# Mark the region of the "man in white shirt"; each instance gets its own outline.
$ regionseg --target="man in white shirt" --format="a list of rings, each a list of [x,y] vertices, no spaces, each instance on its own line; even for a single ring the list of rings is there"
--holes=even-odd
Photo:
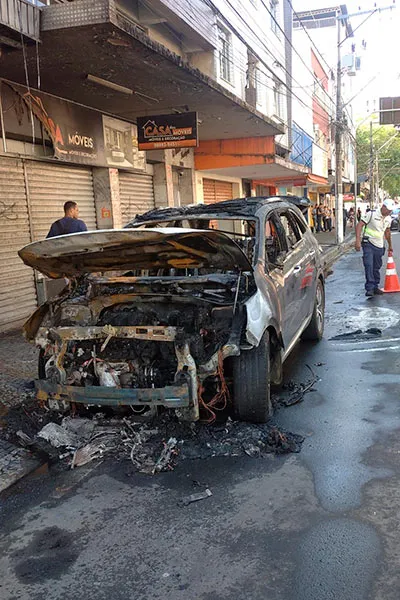
[[[382,259],[385,252],[384,238],[388,242],[389,252],[389,257],[393,252],[391,234],[390,230],[391,220],[390,216],[394,208],[394,202],[390,199],[386,199],[383,203],[380,209],[375,209],[370,211],[361,219],[356,228],[356,237],[355,248],[357,252],[363,249],[363,261],[365,272],[366,281],[365,286],[367,297],[383,294],[382,290],[379,288],[380,276],[380,270],[382,266]]]

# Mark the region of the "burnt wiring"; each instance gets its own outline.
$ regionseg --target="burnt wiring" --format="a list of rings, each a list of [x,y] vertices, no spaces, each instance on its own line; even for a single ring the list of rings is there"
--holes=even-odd
[[[208,424],[213,423],[216,419],[216,412],[224,411],[230,400],[230,392],[224,376],[223,356],[221,350],[218,354],[218,364],[216,374],[219,380],[219,384],[217,392],[210,401],[206,401],[203,396],[205,389],[202,383],[199,380],[198,387],[198,398],[200,407],[210,414],[209,418],[203,420]]]

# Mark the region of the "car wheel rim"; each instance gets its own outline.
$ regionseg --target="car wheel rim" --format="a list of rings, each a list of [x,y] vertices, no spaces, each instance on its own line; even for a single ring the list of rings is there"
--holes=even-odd
[[[324,318],[324,309],[323,294],[323,290],[321,284],[318,284],[316,294],[316,312],[318,331],[321,332],[323,328]]]

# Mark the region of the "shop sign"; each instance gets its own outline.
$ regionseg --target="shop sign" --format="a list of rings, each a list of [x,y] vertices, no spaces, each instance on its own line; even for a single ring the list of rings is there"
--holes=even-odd
[[[181,147],[194,147],[198,146],[197,118],[197,112],[188,112],[186,113],[138,117],[137,121],[138,131],[139,150],[154,150],[167,149]]]
[[[102,118],[101,113],[71,102],[31,89],[29,90],[23,86],[12,83],[10,86],[21,96],[28,108],[41,123],[50,138],[54,148],[54,156],[61,161],[96,165],[104,162],[105,158],[104,148]]]
[[[78,163],[96,166],[104,166],[142,170],[146,169],[145,153],[139,151],[136,125],[106,116],[100,112],[48,94],[13,83],[5,82],[7,86],[16,92],[23,100],[28,110],[28,117],[32,114],[39,120],[51,141],[54,149],[54,157],[62,161],[70,163]],[[21,131],[12,132],[21,135]]]

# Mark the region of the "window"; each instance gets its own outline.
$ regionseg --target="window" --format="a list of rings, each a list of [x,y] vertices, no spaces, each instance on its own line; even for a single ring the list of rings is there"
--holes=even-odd
[[[279,4],[279,0],[270,0],[270,4],[271,24],[271,28],[274,33],[279,37],[280,29],[279,31],[278,20],[279,15],[278,12]]]
[[[276,267],[278,262],[278,258],[285,250],[283,247],[282,240],[280,236],[275,222],[273,217],[272,217],[266,221],[265,228],[265,269],[272,268]]]
[[[218,27],[219,49],[219,57],[220,73],[220,77],[229,83],[233,83],[233,57],[232,36],[230,32],[226,29],[219,25]]]
[[[286,236],[288,247],[289,250],[293,248],[301,238],[301,234],[298,228],[296,223],[288,213],[280,214],[280,221]]]

